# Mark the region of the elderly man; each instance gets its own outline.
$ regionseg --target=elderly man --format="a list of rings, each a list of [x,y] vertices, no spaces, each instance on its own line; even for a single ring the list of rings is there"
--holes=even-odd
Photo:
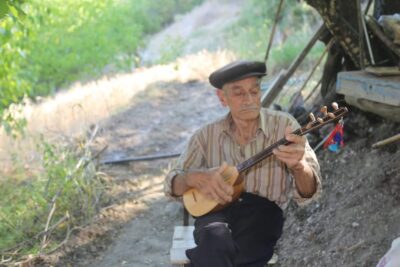
[[[191,261],[191,266],[218,267],[240,266],[253,267],[264,266],[273,255],[273,249],[282,232],[283,222],[283,212],[291,198],[302,204],[316,197],[321,189],[319,165],[314,152],[310,147],[306,138],[291,134],[292,130],[300,127],[295,119],[287,113],[261,108],[261,100],[260,81],[262,76],[266,75],[266,66],[263,62],[243,61],[236,61],[221,68],[212,73],[209,78],[211,84],[217,88],[216,93],[222,105],[229,108],[229,114],[197,130],[189,141],[186,149],[179,159],[175,168],[170,171],[165,180],[165,191],[168,196],[179,198],[189,189],[194,188],[204,195],[222,204],[229,204],[226,208],[195,218],[195,228],[194,235],[197,246],[185,252]],[[274,143],[283,137],[292,143],[279,147],[273,151],[273,156],[259,163],[241,175],[245,180],[245,190],[236,201],[232,199],[233,187],[226,183],[221,175],[227,165],[237,165]]]

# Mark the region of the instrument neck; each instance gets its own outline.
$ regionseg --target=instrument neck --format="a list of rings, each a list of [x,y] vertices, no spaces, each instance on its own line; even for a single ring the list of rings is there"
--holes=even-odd
[[[239,173],[241,173],[249,169],[261,161],[265,159],[273,154],[272,151],[276,148],[281,145],[286,145],[290,143],[292,143],[284,138],[282,138],[273,144],[257,154],[251,157],[247,160],[237,165],[236,167]],[[295,131],[291,133],[297,135],[301,136],[307,133],[308,131],[301,128],[296,130]]]

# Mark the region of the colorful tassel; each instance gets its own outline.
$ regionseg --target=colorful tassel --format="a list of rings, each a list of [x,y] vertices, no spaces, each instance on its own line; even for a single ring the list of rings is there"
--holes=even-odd
[[[328,149],[333,152],[337,152],[341,149],[340,148],[344,146],[343,135],[343,121],[341,120],[336,126],[327,139],[324,144],[324,148],[328,148]]]

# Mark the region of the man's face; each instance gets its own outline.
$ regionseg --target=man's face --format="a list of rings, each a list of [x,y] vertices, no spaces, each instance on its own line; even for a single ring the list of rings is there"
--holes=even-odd
[[[222,90],[217,90],[217,94],[223,106],[229,107],[230,110],[233,117],[234,118],[242,120],[253,120],[258,118],[259,113],[261,105],[261,98],[260,79],[257,77],[250,77],[235,82],[227,83],[223,86]]]

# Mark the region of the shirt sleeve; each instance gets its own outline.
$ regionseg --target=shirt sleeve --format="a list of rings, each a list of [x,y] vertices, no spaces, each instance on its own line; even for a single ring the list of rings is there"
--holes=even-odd
[[[317,188],[315,193],[309,198],[305,198],[301,196],[297,188],[293,175],[289,171],[292,181],[292,190],[291,194],[293,199],[298,205],[303,206],[307,205],[314,200],[320,197],[322,190],[321,176],[320,167],[316,155],[314,151],[309,144],[308,140],[306,140],[305,148],[305,152],[303,157],[308,164],[312,170],[316,183]],[[290,117],[290,124],[293,129],[297,129],[301,127],[298,122],[292,117]]]
[[[186,146],[183,152],[176,162],[175,166],[172,168],[166,176],[164,182],[164,192],[167,197],[176,200],[181,200],[182,197],[174,195],[172,191],[172,182],[174,178],[178,175],[183,173],[188,170],[193,169],[201,169],[205,162],[204,151],[203,147],[200,143],[199,133],[198,132],[191,137]]]
[[[295,183],[294,177],[292,178],[293,180],[293,198],[299,206],[304,206],[308,204],[312,201],[320,197],[322,190],[321,176],[319,163],[313,150],[307,141],[306,144],[305,150],[305,154],[304,156],[305,160],[311,168],[316,182],[316,187],[317,185],[316,191],[313,196],[309,198],[305,198],[301,196],[299,192]]]

